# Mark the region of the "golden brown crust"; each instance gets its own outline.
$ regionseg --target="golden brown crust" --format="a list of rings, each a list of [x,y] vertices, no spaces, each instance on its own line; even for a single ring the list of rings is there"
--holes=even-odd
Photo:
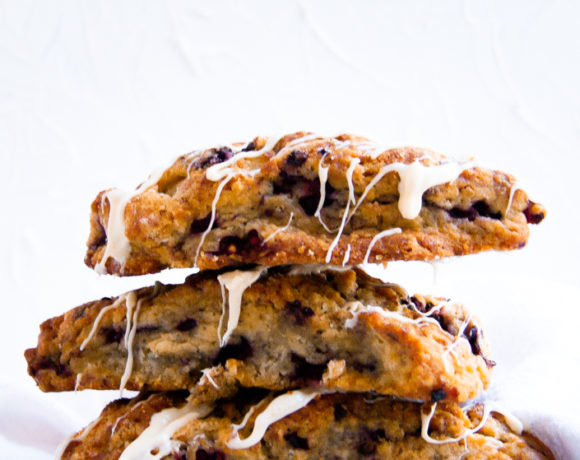
[[[495,459],[546,460],[554,458],[549,449],[529,433],[514,434],[500,414],[492,413],[481,430],[462,441],[438,445],[426,442],[421,436],[421,410],[428,412],[429,408],[416,403],[399,401],[388,398],[373,398],[369,395],[337,394],[319,396],[304,408],[271,425],[259,443],[247,449],[235,450],[226,446],[232,435],[232,424],[240,422],[259,395],[246,393],[229,400],[219,402],[213,412],[204,418],[191,420],[171,437],[180,444],[167,458],[186,459],[262,459],[283,458],[308,459],[397,458],[410,460],[417,459]],[[163,393],[140,396],[132,400],[120,400],[109,404],[83,440],[71,441],[62,459],[76,459],[99,458],[105,460],[117,459],[128,445],[147,427],[152,416],[166,408],[184,406],[184,394]],[[429,436],[438,440],[461,437],[465,429],[477,426],[481,420],[483,409],[480,404],[465,412],[454,403],[439,404],[429,425]],[[251,432],[256,417],[272,397],[267,395],[240,433],[242,440]]]
[[[209,393],[213,387],[209,378],[200,378],[202,370],[210,368],[210,376],[223,390],[238,386],[283,390],[305,385],[316,385],[344,391],[370,391],[418,400],[444,399],[462,401],[475,397],[489,384],[492,363],[487,359],[489,352],[482,330],[461,305],[429,297],[410,297],[398,286],[380,282],[357,269],[327,270],[317,274],[292,274],[292,266],[269,269],[243,294],[240,320],[226,347],[220,348],[217,334],[222,298],[216,272],[205,272],[192,276],[182,285],[144,288],[136,292],[136,298],[142,299],[132,349],[135,364],[126,388],[134,390],[180,390],[201,384]],[[30,373],[43,391],[71,391],[77,382],[80,389],[118,389],[127,358],[127,350],[122,341],[126,332],[126,303],[122,302],[104,313],[95,334],[82,352],[79,347],[88,336],[99,313],[117,300],[103,299],[76,308],[42,324],[38,347],[26,352]],[[434,313],[421,323],[411,322],[430,310]],[[364,310],[369,304],[388,314]]]
[[[268,265],[323,263],[336,233],[328,233],[313,214],[320,197],[319,165],[328,166],[327,199],[321,213],[324,222],[332,229],[339,228],[349,195],[346,174],[353,158],[360,160],[353,173],[354,194],[358,202],[366,187],[385,165],[420,161],[426,165],[438,165],[444,158],[428,150],[408,147],[388,150],[374,158],[368,155],[368,140],[346,134],[335,138],[320,138],[290,144],[305,133],[297,133],[282,138],[270,151],[256,158],[239,160],[236,167],[255,171],[253,175],[236,175],[226,183],[219,198],[214,228],[206,236],[196,264],[202,270],[249,263]],[[504,250],[520,248],[526,243],[528,235],[527,223],[539,223],[545,215],[544,207],[530,201],[522,190],[517,190],[508,209],[514,178],[501,172],[475,167],[465,170],[455,181],[428,189],[423,196],[423,205],[419,216],[413,219],[404,219],[398,209],[398,173],[390,172],[371,189],[345,227],[344,232],[332,254],[330,263],[341,264],[350,245],[350,264],[362,263],[372,239],[382,230],[401,227],[402,233],[382,238],[374,245],[369,261],[382,263],[392,260],[427,260],[494,249]],[[125,232],[130,244],[130,254],[124,263],[109,256],[105,264],[106,272],[121,275],[136,275],[156,272],[168,267],[192,267],[196,261],[196,252],[210,219],[212,204],[220,183],[206,178],[207,168],[231,156],[231,151],[219,148],[182,156],[153,185],[130,199],[124,211]],[[91,230],[85,262],[93,268],[101,261],[107,243],[106,226],[109,216],[109,201],[102,191],[91,206]],[[254,150],[263,147],[267,139],[257,138],[251,143]],[[293,218],[288,227],[284,229],[292,213]],[[263,241],[278,231],[269,241]]]

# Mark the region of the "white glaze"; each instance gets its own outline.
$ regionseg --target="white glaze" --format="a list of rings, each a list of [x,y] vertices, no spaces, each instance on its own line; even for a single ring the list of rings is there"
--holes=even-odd
[[[351,245],[350,242],[347,246],[347,250],[345,252],[344,257],[342,263],[343,268],[348,262],[350,258],[351,249]]]
[[[423,165],[420,158],[408,164],[402,163],[395,163],[383,166],[377,174],[366,187],[353,210],[351,216],[355,214],[371,189],[387,174],[394,171],[399,174],[399,181],[398,188],[399,194],[398,207],[401,214],[405,219],[413,219],[418,216],[422,206],[422,197],[425,191],[432,187],[446,183],[454,180],[465,170],[473,165],[470,163],[461,163],[457,161],[448,160],[437,165],[427,166]]]
[[[96,332],[98,328],[100,322],[104,314],[108,311],[118,306],[121,302],[125,301],[127,297],[130,293],[126,293],[121,295],[110,305],[101,309],[94,321],[91,330],[88,335],[82,343],[81,342],[80,351],[83,351],[92,338]]]
[[[231,449],[246,449],[260,442],[270,425],[282,419],[290,414],[303,408],[313,399],[320,394],[326,393],[329,391],[316,388],[306,388],[308,389],[295,390],[279,396],[272,400],[265,410],[258,415],[255,420],[252,432],[248,437],[242,440],[238,435],[238,431],[234,429],[232,439],[227,443],[227,447]]]
[[[443,444],[455,442],[458,442],[479,431],[484,426],[492,412],[497,412],[504,416],[508,427],[516,434],[521,435],[523,428],[523,424],[514,416],[503,408],[502,404],[492,401],[486,401],[484,404],[484,412],[480,423],[472,429],[466,428],[461,436],[454,438],[449,438],[437,440],[431,437],[428,433],[429,425],[437,407],[437,403],[432,404],[429,414],[421,413],[422,428],[421,433],[422,438],[427,442],[433,444]]]
[[[455,356],[453,353],[454,348],[460,343],[464,343],[470,346],[468,341],[463,335],[465,330],[471,319],[471,315],[468,315],[462,323],[456,335],[455,336],[454,340],[446,349],[442,354],[441,357],[443,361],[445,370],[449,373],[450,369],[446,358],[448,354]]]
[[[419,318],[413,319],[406,317],[400,313],[388,311],[379,306],[365,305],[358,301],[354,301],[346,304],[345,307],[353,316],[345,321],[345,328],[349,329],[355,327],[358,322],[358,318],[361,313],[378,313],[384,318],[392,319],[400,322],[419,325],[427,323],[437,325],[440,329],[440,324],[432,318],[420,316]]]
[[[221,194],[226,184],[234,177],[233,174],[229,174],[220,182],[217,188],[216,193],[212,202],[210,222],[209,222],[208,226],[201,236],[200,241],[196,250],[196,253],[194,261],[194,267],[197,267],[197,262],[201,248],[205,239],[207,235],[211,230],[212,227],[215,220],[216,212],[216,207]]]
[[[374,236],[369,245],[367,249],[363,263],[366,264],[368,263],[368,260],[371,253],[372,249],[378,240],[384,237],[394,235],[392,234],[397,234],[402,232],[403,231],[399,228],[391,228],[393,229],[388,229],[380,232]]]
[[[200,382],[201,383],[203,379],[205,379],[210,382],[210,383],[214,388],[219,389],[219,387],[216,383],[211,376],[211,372],[212,368],[206,368],[201,371],[202,375]]]
[[[180,409],[172,408],[166,409],[152,416],[148,427],[132,443],[128,445],[120,456],[119,460],[156,460],[170,454],[174,450],[180,447],[181,443],[171,439],[174,433],[193,419],[204,417],[210,413],[213,407],[209,405],[194,406],[188,403]],[[153,450],[157,453],[152,454]]]
[[[78,391],[80,387],[80,383],[82,378],[82,373],[78,373],[76,376],[74,390],[74,392],[76,392]]]
[[[263,240],[262,245],[263,245],[268,241],[272,239],[275,235],[288,229],[290,225],[293,218],[294,214],[295,213],[291,212],[290,217],[287,223],[284,227],[279,228],[273,232],[267,237]]]
[[[132,374],[134,357],[133,344],[137,328],[138,321],[138,317],[143,299],[142,297],[137,302],[132,318],[132,325],[127,324],[125,339],[126,339],[125,344],[127,351],[127,359],[123,375],[122,375],[120,383],[120,397],[122,397],[126,384]],[[129,302],[127,302],[127,311],[130,312]],[[129,333],[127,336],[127,330]]]
[[[289,275],[298,276],[306,276],[315,274],[319,274],[325,271],[329,271],[344,272],[349,270],[352,268],[349,266],[340,266],[321,264],[302,264],[300,265],[293,265],[290,271],[289,270]]]
[[[107,274],[106,263],[109,258],[116,260],[121,266],[120,274],[122,273],[126,260],[130,253],[131,247],[125,232],[126,228],[124,216],[126,206],[130,199],[143,192],[157,182],[161,177],[165,168],[159,168],[152,173],[147,180],[143,183],[134,191],[127,191],[119,189],[112,189],[102,195],[101,200],[101,209],[103,206],[104,200],[108,198],[109,204],[109,212],[106,231],[107,241],[104,252],[100,260],[95,266],[95,271],[100,274]]]
[[[346,204],[341,223],[336,236],[332,242],[327,252],[325,261],[327,264],[331,261],[333,251],[343,233],[346,222],[349,216],[349,212],[351,201],[354,205],[356,201],[354,195],[354,186],[352,180],[352,176],[356,167],[360,162],[360,159],[356,158],[352,158],[348,169],[346,175],[349,191],[349,197]]]
[[[512,185],[510,189],[510,193],[508,202],[504,215],[508,216],[507,215],[513,203],[514,196],[516,191],[521,189],[520,184],[516,182]]]
[[[226,331],[220,341],[221,348],[226,345],[231,335],[237,326],[239,321],[241,306],[241,302],[242,296],[245,290],[254,283],[267,268],[265,267],[258,267],[252,270],[236,270],[224,273],[218,276],[218,282],[228,290],[228,321]],[[221,328],[218,332],[218,339],[220,336]],[[225,296],[222,300],[225,306]],[[220,326],[222,321],[220,318]]]
[[[318,205],[314,215],[316,217],[327,232],[331,233],[333,230],[329,228],[326,224],[322,219],[321,213],[326,197],[326,184],[328,177],[328,173],[329,167],[323,167],[322,163],[326,154],[319,161],[318,170],[318,174],[320,185],[320,197]]]

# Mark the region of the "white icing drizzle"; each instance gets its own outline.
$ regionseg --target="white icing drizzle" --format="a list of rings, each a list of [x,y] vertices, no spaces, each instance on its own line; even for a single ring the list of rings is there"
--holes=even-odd
[[[461,173],[471,165],[471,163],[460,163],[456,161],[447,160],[437,165],[429,166],[422,165],[420,158],[408,164],[402,163],[395,163],[383,166],[367,186],[364,191],[353,210],[351,216],[355,214],[358,208],[362,203],[371,189],[389,172],[396,171],[399,175],[399,181],[398,188],[399,194],[398,207],[401,214],[405,219],[413,219],[418,216],[422,205],[422,197],[425,191],[432,187],[455,180]]]
[[[69,444],[73,441],[81,441],[86,438],[86,437],[99,420],[100,419],[96,419],[89,424],[79,435],[72,434],[66,437],[57,447],[54,458],[56,460],[61,460],[62,456]]]
[[[164,172],[164,168],[159,168],[150,175],[148,179],[133,191],[127,191],[119,189],[112,189],[103,194],[101,198],[101,210],[106,197],[109,201],[109,212],[106,231],[107,241],[104,252],[100,260],[95,266],[95,271],[100,274],[107,274],[106,263],[109,258],[116,260],[121,266],[120,272],[122,273],[125,262],[131,250],[130,243],[125,233],[126,228],[125,223],[124,214],[126,206],[130,199],[144,191],[158,181]]]
[[[211,372],[212,368],[206,368],[201,371],[202,375],[200,382],[201,383],[203,379],[205,379],[210,382],[210,383],[214,388],[219,389],[219,387],[216,383],[211,376]]]
[[[120,456],[119,460],[156,460],[170,454],[174,450],[180,447],[181,443],[171,439],[174,433],[193,419],[204,417],[210,413],[213,408],[211,405],[205,405],[193,406],[189,403],[181,408],[168,408],[152,416],[148,427],[132,443],[128,445]]]
[[[363,263],[366,264],[368,263],[368,260],[371,253],[372,249],[378,240],[384,237],[394,235],[392,234],[397,234],[402,232],[403,231],[399,228],[391,228],[393,229],[389,229],[382,231],[373,237],[367,249]]]
[[[446,350],[442,353],[441,357],[443,361],[445,370],[449,373],[450,369],[448,363],[446,359],[448,354],[450,354],[455,357],[453,353],[454,348],[462,341],[469,345],[469,343],[463,335],[465,330],[471,319],[471,315],[468,315],[462,323],[453,341],[450,346],[446,348]]]
[[[319,160],[318,173],[320,185],[320,197],[318,205],[314,215],[316,217],[327,232],[331,233],[333,230],[329,228],[323,220],[321,215],[321,211],[324,205],[326,197],[326,184],[328,177],[328,173],[329,167],[323,167],[322,163],[326,154]]]
[[[384,318],[393,319],[400,322],[420,325],[429,323],[441,327],[439,323],[435,319],[422,316],[415,319],[408,318],[397,312],[392,312],[379,306],[365,305],[358,301],[354,301],[346,304],[345,307],[353,315],[352,318],[347,319],[345,323],[345,328],[349,329],[354,327],[358,322],[358,318],[361,313],[378,313]]]
[[[356,201],[354,195],[354,186],[352,180],[352,176],[356,167],[360,162],[360,158],[352,158],[348,169],[346,174],[346,178],[348,183],[349,193],[342,220],[336,236],[332,242],[327,252],[325,261],[327,264],[331,261],[333,251],[339,240],[342,235],[346,222],[349,216],[349,210],[351,202],[355,205]]]
[[[479,431],[484,426],[492,412],[496,412],[503,415],[509,428],[517,434],[521,435],[523,428],[523,424],[514,416],[503,408],[499,403],[491,401],[486,401],[484,404],[484,411],[480,423],[475,427],[471,429],[467,428],[464,430],[463,434],[455,438],[437,439],[432,438],[428,433],[429,426],[438,404],[433,402],[429,414],[421,413],[422,428],[421,433],[422,438],[427,442],[433,444],[443,444],[455,442],[458,442]]]
[[[101,309],[94,321],[91,330],[88,335],[82,343],[81,342],[80,351],[83,351],[92,338],[96,332],[98,328],[100,322],[104,314],[108,311],[118,306],[121,302],[125,301],[125,300],[129,293],[126,293],[121,295],[110,305]]]
[[[147,399],[140,401],[133,406],[130,410],[130,411],[119,417],[115,420],[115,422],[111,428],[111,435],[114,434],[117,428],[118,424],[130,414],[135,411],[139,407],[148,401],[150,401],[148,400],[156,394],[152,393]]]
[[[229,310],[227,327],[223,337],[220,336],[221,328],[218,331],[218,337],[220,340],[220,347],[225,346],[238,324],[241,310],[241,301],[244,291],[254,283],[267,268],[265,267],[258,267],[252,270],[236,270],[224,273],[218,276],[218,282],[228,290],[228,310]],[[225,296],[222,297],[223,306],[222,319],[225,312]],[[222,320],[220,317],[220,322],[218,327],[221,326]],[[222,287],[222,295],[224,291]]]
[[[517,182],[512,185],[510,189],[510,193],[508,202],[504,215],[507,215],[512,206],[514,197],[517,190],[521,189],[521,185]]]
[[[138,318],[142,302],[146,299],[142,298],[137,301],[132,318],[132,324],[127,323],[125,338],[125,344],[127,351],[127,359],[123,375],[122,374],[120,385],[120,397],[122,397],[126,384],[132,374],[134,357],[133,348],[133,344],[137,328]],[[130,312],[129,302],[127,302],[127,312]]]
[[[217,188],[216,193],[212,202],[210,222],[209,222],[208,226],[201,236],[200,241],[197,248],[195,257],[194,262],[194,267],[197,267],[197,262],[201,248],[205,239],[207,235],[211,230],[215,220],[216,212],[216,207],[221,194],[223,189],[228,182],[234,177],[233,174],[229,174],[220,182]]]
[[[262,245],[263,245],[268,241],[272,239],[275,235],[288,229],[290,225],[293,218],[294,214],[295,213],[291,212],[290,217],[287,223],[284,227],[279,228],[276,230],[263,240]]]
[[[74,392],[77,392],[79,389],[80,384],[82,377],[82,373],[78,373],[76,376],[75,384],[74,388]]]
[[[349,266],[340,266],[321,264],[302,264],[300,265],[293,265],[290,271],[289,270],[289,275],[298,276],[306,276],[315,274],[319,274],[325,271],[329,271],[344,272],[349,270],[352,268]]]
[[[130,292],[127,296],[125,304],[126,306],[126,328],[124,336],[124,345],[128,350],[129,342],[129,338],[131,331],[132,327],[133,313],[134,309],[137,304],[137,297],[134,292]]]
[[[351,244],[349,243],[345,252],[342,264],[343,268],[348,262],[350,257],[351,249]]]
[[[258,415],[255,420],[252,432],[248,437],[241,440],[236,429],[232,434],[232,439],[227,443],[227,447],[231,449],[246,449],[260,442],[270,425],[282,419],[290,414],[303,408],[313,399],[318,395],[329,392],[327,390],[312,388],[297,390],[286,393],[273,399],[263,412]]]

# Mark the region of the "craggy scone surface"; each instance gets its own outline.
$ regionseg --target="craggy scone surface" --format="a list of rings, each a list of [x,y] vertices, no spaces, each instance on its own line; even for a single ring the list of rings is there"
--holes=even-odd
[[[429,408],[416,403],[399,401],[389,398],[378,398],[365,394],[334,394],[318,396],[305,407],[270,425],[262,439],[250,448],[234,449],[226,447],[234,434],[232,424],[240,424],[252,404],[258,403],[255,410],[239,433],[241,439],[245,439],[252,430],[255,419],[274,396],[247,392],[228,400],[218,401],[211,413],[202,419],[192,419],[170,437],[176,441],[171,453],[163,458],[184,460],[214,459],[359,459],[460,459],[553,459],[551,452],[538,440],[529,433],[516,434],[510,429],[503,416],[492,412],[482,429],[460,441],[441,444],[427,442],[422,436],[421,410],[428,412]],[[98,458],[104,460],[117,459],[130,444],[148,427],[152,416],[168,408],[184,406],[183,393],[154,393],[141,395],[133,400],[118,400],[108,405],[94,425],[77,435],[65,449],[62,459],[77,459]],[[467,428],[473,429],[480,423],[483,412],[481,405],[463,411],[457,404],[446,403],[438,405],[429,424],[429,437],[438,440],[461,437]]]
[[[412,193],[419,209],[405,218],[400,209],[399,181],[406,164],[416,169],[411,176],[431,179],[451,164],[458,164],[428,150],[409,147],[385,150],[362,137],[344,135],[328,138],[297,132],[280,138],[255,138],[252,142],[194,152],[180,157],[160,176],[123,200],[118,190],[101,191],[92,204],[91,229],[85,262],[100,271],[122,275],[136,275],[156,272],[168,267],[198,267],[203,270],[250,263],[272,266],[286,264],[329,263],[338,265],[345,261],[352,265],[363,263],[374,237],[384,230],[399,228],[402,232],[378,238],[368,255],[368,261],[382,263],[392,260],[428,260],[483,251],[516,249],[526,245],[529,223],[539,223],[545,216],[545,208],[530,201],[525,193],[517,188],[513,176],[465,164],[449,182]],[[381,168],[396,164],[403,169],[390,171],[381,178]],[[327,167],[327,180],[321,178]],[[332,249],[333,239],[341,235]]]
[[[229,394],[237,385],[280,390],[312,385],[345,391],[368,391],[425,401],[451,400],[465,401],[478,395],[489,383],[493,362],[489,360],[489,349],[478,324],[461,305],[441,299],[419,296],[409,297],[402,288],[372,278],[359,269],[320,267],[286,266],[264,269],[259,279],[243,292],[240,318],[227,343],[220,348],[218,328],[222,311],[222,295],[216,272],[208,271],[189,277],[184,284],[144,288],[134,292],[140,302],[137,319],[132,324],[135,338],[126,346],[127,300],[107,298],[85,304],[42,324],[38,347],[26,351],[29,371],[43,391],[62,391],[80,389],[119,389],[122,376],[127,370],[128,349],[132,351],[133,364],[125,388],[133,390],[179,390],[198,386],[209,392]],[[95,332],[84,349],[80,349],[93,327]],[[228,318],[226,314],[220,331],[223,338]],[[96,324],[97,315],[109,307]]]

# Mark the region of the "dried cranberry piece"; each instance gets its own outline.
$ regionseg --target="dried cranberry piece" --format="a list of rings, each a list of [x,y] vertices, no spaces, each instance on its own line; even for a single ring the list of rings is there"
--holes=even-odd
[[[199,167],[203,168],[226,161],[233,157],[233,151],[228,147],[222,147],[217,149],[213,149],[213,152],[206,158],[200,162]]]
[[[224,452],[219,450],[216,450],[208,451],[201,449],[196,450],[196,455],[195,459],[198,460],[225,460],[226,456]]]
[[[240,237],[233,235],[226,236],[221,239],[218,245],[218,251],[213,254],[218,255],[230,255],[234,254],[241,255],[246,255],[257,249],[261,246],[262,239],[259,233],[255,229],[251,229],[245,237]]]
[[[105,343],[119,343],[125,334],[125,330],[118,327],[113,326],[109,327],[104,327],[100,329],[100,334],[104,336]]]
[[[545,212],[536,210],[537,206],[535,202],[529,201],[527,207],[524,211],[525,218],[528,224],[539,224],[545,217]]]
[[[189,233],[194,234],[201,233],[207,230],[211,220],[211,213],[206,216],[206,217],[194,220],[190,226]],[[217,228],[218,224],[217,219],[214,219],[211,229]]]

